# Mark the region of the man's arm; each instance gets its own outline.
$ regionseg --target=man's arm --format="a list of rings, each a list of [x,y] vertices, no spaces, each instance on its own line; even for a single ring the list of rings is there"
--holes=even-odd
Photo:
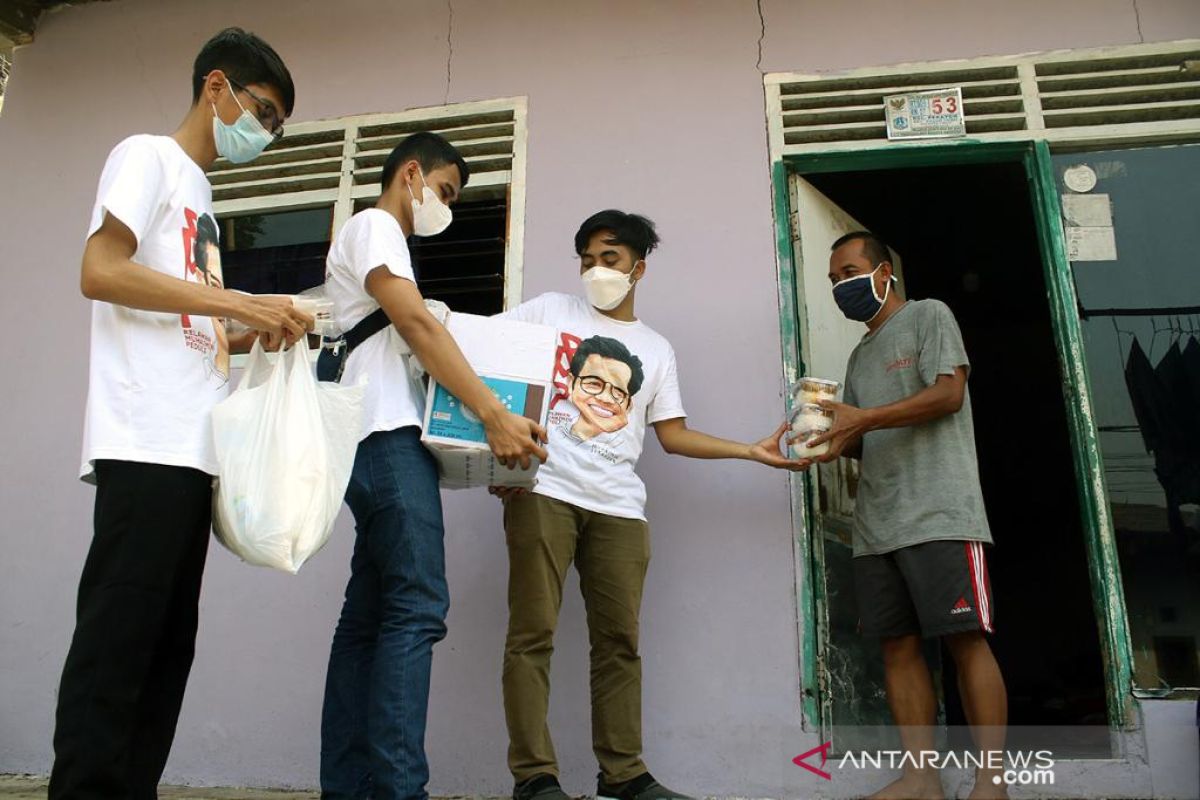
[[[831,430],[811,440],[810,447],[829,442],[830,446],[828,453],[814,460],[822,463],[832,461],[841,456],[858,457],[861,453],[862,436],[870,431],[888,428],[910,427],[933,421],[958,412],[964,403],[967,374],[965,366],[958,366],[953,374],[939,374],[933,384],[907,398],[888,405],[867,409],[822,400],[820,405],[835,410],[835,421]],[[858,455],[851,455],[856,449]]]
[[[795,470],[804,467],[803,462],[785,457],[780,451],[779,440],[787,430],[787,423],[783,424],[771,435],[755,443],[742,443],[721,438],[687,428],[685,417],[678,417],[653,423],[655,432],[664,450],[670,454],[702,459],[737,459],[750,460],[770,466]]]
[[[136,237],[127,226],[111,214],[106,214],[102,225],[86,242],[81,271],[81,291],[87,298],[141,310],[212,317],[231,317],[253,328],[294,339],[314,326],[314,318],[295,309],[289,298],[247,295],[173,277],[132,261],[137,245]]]
[[[737,459],[750,460],[770,466],[794,471],[807,468],[809,461],[789,459],[780,453],[780,440],[789,428],[785,422],[771,435],[755,443],[747,444],[721,438],[687,428],[685,417],[678,417],[653,423],[657,437],[664,450],[669,454],[701,459]],[[518,487],[488,487],[491,494],[504,498],[526,494],[529,490]]]
[[[367,273],[365,289],[382,306],[390,320],[429,374],[468,406],[485,425],[489,446],[500,461],[510,467],[519,461],[523,469],[529,467],[531,455],[545,463],[548,453],[539,443],[547,441],[546,430],[532,421],[508,411],[473,371],[451,335],[427,310],[416,284],[410,280],[395,275],[385,266],[378,266]]]

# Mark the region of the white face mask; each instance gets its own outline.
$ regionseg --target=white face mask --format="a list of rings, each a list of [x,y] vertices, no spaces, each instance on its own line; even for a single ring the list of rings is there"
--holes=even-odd
[[[632,288],[634,282],[631,275],[618,270],[602,266],[595,266],[583,272],[582,277],[586,295],[591,305],[602,311],[612,310],[621,304]]]
[[[413,233],[419,236],[434,236],[440,234],[451,224],[453,217],[452,211],[436,194],[426,183],[423,187],[422,199],[419,203],[412,193],[411,187],[408,187],[412,198],[413,220]],[[423,172],[419,170],[423,182],[425,182]]]

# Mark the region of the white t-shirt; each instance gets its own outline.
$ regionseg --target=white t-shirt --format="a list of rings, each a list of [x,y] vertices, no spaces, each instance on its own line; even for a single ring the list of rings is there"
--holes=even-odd
[[[645,519],[646,488],[634,470],[643,448],[646,425],[684,416],[673,349],[667,340],[640,321],[620,322],[597,312],[583,297],[549,292],[520,305],[500,316],[556,327],[560,335],[548,422],[549,460],[539,468],[534,492],[599,513],[626,518]]]
[[[394,275],[415,282],[408,246],[399,222],[385,210],[369,208],[353,216],[338,233],[327,258],[326,296],[333,304],[332,314],[335,323],[344,333],[380,307],[364,286],[367,275],[381,265]],[[374,432],[422,425],[424,413],[424,390],[420,382],[409,374],[405,343],[392,324],[355,347],[347,359],[341,382],[349,386],[367,378],[362,439]]]
[[[89,386],[80,477],[94,481],[94,461],[102,458],[194,468],[214,475],[216,470],[210,423],[210,409],[228,394],[229,354],[223,321],[204,317],[137,310],[96,300],[92,307]],[[122,222],[136,236],[137,248],[131,260],[169,276],[223,286],[217,227],[212,211],[211,188],[203,171],[170,136],[137,135],[118,144],[105,163],[88,230],[88,238],[100,228],[107,212]]]

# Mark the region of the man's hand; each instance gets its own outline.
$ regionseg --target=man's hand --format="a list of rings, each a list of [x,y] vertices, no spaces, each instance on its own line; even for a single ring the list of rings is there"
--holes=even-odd
[[[313,318],[294,309],[289,298],[278,296],[254,296],[228,290],[216,285],[167,275],[131,260],[137,248],[137,241],[131,230],[113,214],[106,214],[100,228],[87,240],[81,268],[80,287],[85,297],[130,308],[165,313],[236,319],[254,329],[280,336],[290,336],[292,341],[314,326]]]
[[[489,446],[493,453],[502,464],[511,469],[519,463],[522,469],[529,469],[531,455],[544,464],[548,458],[548,452],[541,445],[548,441],[547,432],[542,426],[530,420],[499,407],[498,413],[484,420],[485,430]]]
[[[868,431],[872,429],[870,412],[847,404],[822,399],[819,403],[822,407],[835,412],[834,423],[830,430],[809,440],[808,444],[811,448],[827,442],[830,446],[827,453],[814,459],[817,463],[827,463],[837,460],[848,448]],[[800,437],[788,440],[795,441]]]
[[[316,322],[312,316],[296,309],[289,297],[269,295],[238,295],[234,310],[230,316],[249,327],[267,334],[264,344],[269,350],[278,348],[278,341],[282,339],[289,345],[295,342],[298,338],[314,328]]]
[[[774,433],[751,445],[750,450],[750,455],[753,460],[768,466],[795,471],[806,469],[811,463],[810,459],[789,459],[781,453],[780,440],[789,429],[788,423],[784,422]]]
[[[508,486],[489,486],[488,490],[491,495],[499,497],[502,500],[525,495],[530,493],[529,489],[524,487]]]
[[[249,353],[255,343],[259,338],[259,332],[252,330],[243,330],[239,328],[235,330],[227,330],[227,336],[230,354],[244,354]]]

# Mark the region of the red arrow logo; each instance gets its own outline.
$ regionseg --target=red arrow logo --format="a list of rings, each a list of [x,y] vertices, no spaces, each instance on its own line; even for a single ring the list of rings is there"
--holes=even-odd
[[[828,759],[828,754],[833,742],[829,741],[821,745],[795,757],[792,762],[800,767],[808,770],[826,780],[832,780],[831,774],[809,764],[804,760],[820,752],[820,766],[824,767]]]

